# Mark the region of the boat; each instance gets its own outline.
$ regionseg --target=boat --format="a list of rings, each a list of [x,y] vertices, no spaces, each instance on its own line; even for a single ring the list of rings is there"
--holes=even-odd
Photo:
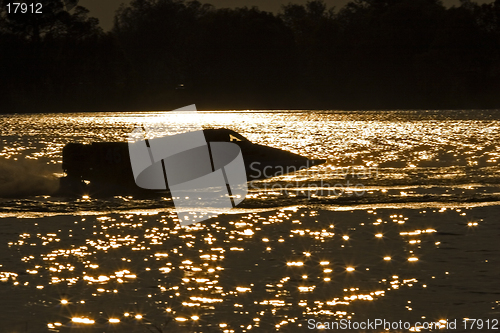
[[[156,190],[147,190],[137,186],[130,159],[128,142],[94,142],[89,144],[75,143],[68,143],[63,149],[63,157],[62,166],[65,176],[60,179],[60,193],[65,195],[74,194],[80,195],[84,193],[92,195],[126,195],[130,194],[160,192]],[[322,159],[312,159],[287,151],[253,143],[243,136],[232,130],[224,128],[217,129],[204,129],[203,132],[207,143],[216,142],[230,142],[239,146],[245,166],[247,181],[252,181],[266,179],[309,168],[327,162]]]

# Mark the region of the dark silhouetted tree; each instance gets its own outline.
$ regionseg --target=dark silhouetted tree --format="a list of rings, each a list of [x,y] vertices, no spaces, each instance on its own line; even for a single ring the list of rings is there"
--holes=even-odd
[[[1,0],[2,14],[5,20],[4,25],[7,32],[38,42],[44,38],[54,38],[64,36],[79,37],[74,35],[75,33],[80,36],[92,34],[98,30],[98,19],[86,17],[89,11],[82,7],[77,7],[78,0],[47,0],[27,1],[26,4],[42,4],[41,13],[32,13],[29,11],[26,13],[15,12],[12,10],[8,14],[6,5],[12,1]]]
[[[279,90],[283,91],[287,81],[283,81],[290,67],[288,60],[289,50],[293,45],[292,36],[283,23],[271,13],[262,12],[255,8],[225,9],[216,10],[208,5],[201,5],[198,1],[166,0],[135,0],[127,7],[122,7],[118,12],[113,31],[120,42],[136,74],[138,84],[144,87],[144,97],[152,97],[160,103],[173,98],[179,93],[179,86],[183,85],[182,93],[203,100],[217,100],[222,103],[251,103],[267,96],[279,94]]]
[[[78,1],[42,0],[42,14],[20,13],[7,13],[5,5],[1,7],[4,20],[1,29],[0,42],[4,51],[0,53],[0,83],[7,111],[27,109],[31,111],[58,109],[62,106],[85,109],[91,105],[96,105],[97,100],[108,96],[100,88],[107,84],[106,89],[111,89],[116,81],[112,76],[117,72],[115,64],[121,58],[110,59],[108,54],[118,54],[113,38],[106,36],[98,25],[98,19],[88,17],[88,10],[77,5]]]
[[[279,18],[292,30],[296,46],[297,58],[296,66],[293,70],[299,72],[297,85],[300,91],[299,95],[310,105],[318,105],[328,101],[337,99],[341,93],[339,89],[340,80],[338,69],[339,52],[338,41],[338,26],[335,20],[334,8],[327,9],[326,4],[320,0],[309,1],[304,5],[290,4],[283,6]]]
[[[220,9],[197,1],[177,0],[134,0],[118,9],[113,30],[104,34],[98,24],[76,0],[43,0],[44,15],[18,15],[6,12],[5,0],[0,0],[0,106],[7,110],[22,110],[59,105],[59,109],[169,109],[196,102],[201,108],[334,108],[355,109],[499,107],[500,97],[500,0],[480,5],[470,0],[462,0],[458,6],[446,9],[440,0],[353,0],[338,11],[327,7],[322,0],[310,0],[305,5],[291,4],[284,6],[278,15],[254,8]]]

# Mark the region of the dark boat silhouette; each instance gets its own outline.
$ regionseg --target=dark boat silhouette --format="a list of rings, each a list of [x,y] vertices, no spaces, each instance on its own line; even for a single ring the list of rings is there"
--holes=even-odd
[[[83,193],[94,195],[121,195],[143,193],[153,193],[158,191],[142,189],[136,185],[130,160],[128,142],[95,142],[90,144],[68,143],[63,149],[63,161],[62,166],[66,176],[60,179],[60,193],[68,195],[72,194],[79,195]],[[246,171],[247,181],[266,179],[323,164],[327,160],[310,159],[297,154],[279,149],[253,143],[241,135],[231,130],[223,128],[219,129],[204,129],[203,131],[207,142],[231,142],[237,144],[241,149]]]

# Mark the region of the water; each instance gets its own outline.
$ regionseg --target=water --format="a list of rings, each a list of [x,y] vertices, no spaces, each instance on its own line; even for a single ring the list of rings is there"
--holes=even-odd
[[[499,317],[500,291],[496,280],[499,274],[498,221],[500,190],[500,111],[473,111],[342,112],[338,111],[203,112],[196,121],[205,128],[229,127],[254,142],[287,150],[312,158],[327,159],[327,163],[309,170],[250,184],[249,197],[233,212],[191,227],[179,227],[169,197],[147,198],[122,197],[70,199],[54,195],[61,175],[61,150],[67,142],[125,141],[135,126],[148,122],[165,123],[163,112],[9,115],[0,117],[1,138],[0,165],[0,291],[0,316],[8,331],[33,331],[146,332],[150,329],[167,332],[307,332],[309,318],[319,322],[359,321],[368,319],[407,320],[415,330],[417,321],[457,320],[463,330],[463,318],[495,319]],[[171,126],[169,134],[176,133],[176,126]]]

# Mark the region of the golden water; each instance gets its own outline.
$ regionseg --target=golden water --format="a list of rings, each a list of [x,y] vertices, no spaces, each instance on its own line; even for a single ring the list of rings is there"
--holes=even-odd
[[[312,170],[255,183],[243,205],[231,213],[188,227],[179,226],[170,198],[142,199],[130,197],[68,199],[50,195],[51,182],[32,183],[60,171],[61,149],[67,142],[124,141],[134,126],[149,122],[163,122],[162,113],[13,115],[1,117],[1,150],[4,191],[0,203],[0,318],[5,332],[185,332],[307,332],[309,318],[320,322],[349,320],[432,321],[472,318],[493,319],[499,317],[500,292],[497,280],[500,269],[500,251],[497,241],[500,230],[498,220],[500,133],[499,113],[494,111],[430,112],[273,112],[206,112],[195,121],[205,127],[231,127],[254,142],[284,149],[312,158],[328,158],[327,164]],[[345,185],[346,180],[365,186],[363,196],[356,196],[353,186],[342,187],[343,192],[318,191],[317,186]],[[291,183],[293,191],[279,191],[280,186]],[[23,195],[8,195],[23,188]],[[372,170],[361,176],[359,170]]]

